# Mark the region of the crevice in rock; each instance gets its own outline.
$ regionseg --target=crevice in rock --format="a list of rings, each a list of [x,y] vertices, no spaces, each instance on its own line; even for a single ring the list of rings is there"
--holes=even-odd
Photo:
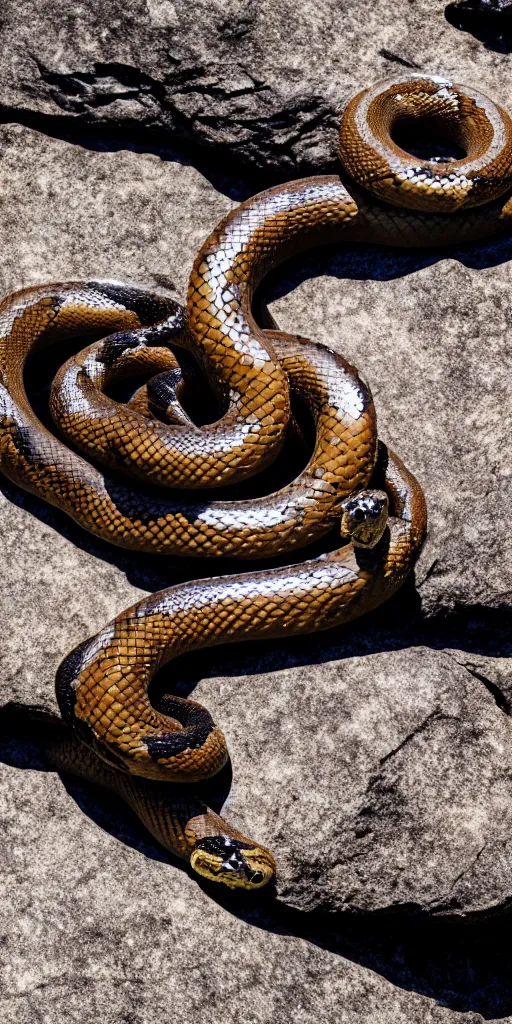
[[[228,74],[223,66],[214,72],[205,65],[186,62],[168,56],[168,62],[175,66],[161,81],[132,65],[116,62],[94,62],[94,72],[79,72],[59,73],[53,72],[34,57],[41,79],[49,86],[52,99],[64,109],[80,113],[97,106],[104,106],[121,98],[151,94],[163,108],[173,109],[173,96],[192,92],[225,100],[271,90],[264,80],[256,78],[245,70],[241,64],[230,63]]]
[[[506,694],[502,691],[498,684],[491,680],[476,668],[474,665],[463,660],[459,660],[452,652],[447,650],[445,652],[458,666],[463,668],[476,679],[482,683],[491,695],[497,707],[509,717],[512,711],[509,699]]]
[[[41,79],[50,87],[50,94],[55,103],[64,110],[76,113],[82,113],[91,108],[105,106],[117,100],[137,97],[142,94],[152,94],[162,105],[165,101],[165,87],[159,81],[131,66],[118,63],[96,63],[94,72],[71,72],[67,74],[52,72],[34,57]]]
[[[440,562],[439,558],[435,557],[433,560],[425,574],[422,579],[417,582],[417,588],[419,591],[431,577],[431,576],[435,574]]]
[[[386,60],[414,70],[421,70],[421,65],[418,64],[400,56],[392,52],[385,48],[380,48],[378,52],[380,56],[384,57]]]
[[[180,163],[194,167],[208,179],[218,191],[240,201],[264,189],[299,176],[322,173],[335,173],[339,169],[335,155],[320,166],[306,159],[281,167],[278,158],[273,162],[268,152],[259,150],[257,136],[262,134],[264,127],[263,121],[244,121],[241,127],[254,134],[255,140],[252,144],[253,154],[219,140],[203,139],[194,132],[192,123],[175,111],[174,123],[165,128],[155,123],[143,127],[138,121],[118,118],[110,123],[94,122],[85,116],[74,114],[49,114],[0,103],[0,125],[16,124],[38,132],[48,137],[96,151],[107,152],[125,149],[133,152],[152,153],[167,161]],[[321,114],[302,125],[297,125],[293,141],[299,140],[324,122]],[[194,123],[202,124],[206,133],[215,119],[206,114],[196,116]],[[290,138],[275,143],[275,150],[286,156],[290,153]],[[275,115],[275,127],[279,128],[278,119],[284,115]],[[290,125],[294,120],[292,111],[288,116]]]
[[[469,863],[456,877],[453,881],[448,891],[448,894],[452,892],[460,880],[472,870],[482,855],[488,844],[485,842],[474,857],[473,857]],[[444,900],[436,901],[444,905]]]
[[[455,717],[444,714],[439,709],[435,709],[417,726],[411,732],[406,735],[402,741],[379,760],[379,763],[381,767],[398,753],[416,737],[427,729],[433,720],[440,719],[447,719]]]
[[[478,671],[472,666],[465,664],[464,666],[471,675],[478,680],[483,683],[486,688],[490,693],[499,709],[510,717],[511,711],[510,704],[506,696],[497,684]]]
[[[225,172],[227,160],[233,173],[252,178],[251,186],[253,191],[292,177],[331,170],[336,164],[335,111],[323,98],[312,93],[297,93],[293,98],[281,96],[262,77],[256,77],[235,61],[210,67],[189,61],[169,58],[172,67],[160,80],[130,64],[96,62],[91,71],[54,72],[33,56],[40,78],[43,96],[55,107],[55,112],[33,110],[30,102],[14,106],[0,103],[0,123],[14,122],[53,137],[101,150],[121,143],[127,148],[167,149],[176,146],[181,150],[170,157],[197,166],[201,172],[207,159],[209,173]]]

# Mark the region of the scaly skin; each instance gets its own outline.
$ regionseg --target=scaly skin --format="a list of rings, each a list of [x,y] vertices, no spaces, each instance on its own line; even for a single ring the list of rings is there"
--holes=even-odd
[[[252,841],[233,828],[202,800],[192,787],[175,786],[166,782],[152,781],[125,774],[110,766],[85,745],[77,742],[74,731],[66,727],[59,718],[44,708],[10,704],[8,708],[15,728],[21,728],[42,748],[52,767],[104,787],[112,792],[129,806],[160,845],[174,856],[192,865],[198,873],[213,881],[220,881],[233,888],[260,889],[275,877],[275,864],[273,857],[265,847]]]
[[[293,550],[326,532],[338,515],[353,539],[339,550],[300,565],[239,576],[190,582],[144,599],[70,654],[58,672],[57,690],[63,717],[99,756],[117,767],[116,785],[128,787],[132,773],[174,782],[195,781],[218,772],[227,756],[224,738],[205,710],[193,702],[168,697],[164,711],[157,713],[148,700],[148,686],[157,668],[178,654],[225,641],[302,633],[344,623],[376,607],[400,586],[417,559],[427,525],[422,488],[394,454],[373,478],[377,439],[372,398],[352,367],[326,349],[258,327],[250,310],[254,290],[268,270],[290,254],[320,242],[356,240],[410,246],[465,242],[509,231],[510,203],[495,198],[510,185],[512,143],[509,118],[484,97],[441,80],[419,75],[413,83],[395,80],[362,93],[346,109],[340,137],[349,171],[379,195],[422,209],[392,208],[329,175],[284,184],[252,198],[226,217],[201,248],[191,276],[186,317],[175,303],[108,283],[51,285],[10,295],[0,307],[1,430],[0,465],[12,480],[49,500],[98,535],[124,547],[192,555],[234,555],[249,558]],[[121,468],[154,484],[205,488],[245,479],[269,464],[280,450],[289,421],[289,386],[305,399],[316,422],[315,454],[299,479],[273,496],[242,502],[181,503],[177,505],[119,482],[108,471]],[[142,389],[125,411],[103,391],[132,359],[176,370],[164,349],[167,344],[187,349],[197,357],[227,412],[214,424],[197,429],[183,413],[171,386],[170,426],[151,416],[150,388]],[[231,885],[261,886],[273,875],[270,855],[207,810],[195,816],[193,829],[176,810],[166,840],[201,873]],[[23,386],[23,367],[32,348],[72,332],[123,331],[91,346],[64,366],[52,394],[52,411],[74,445],[106,466],[102,473],[43,429],[28,405]],[[467,159],[442,166],[411,158],[388,138],[394,123],[405,115],[443,122],[468,149]],[[388,528],[380,537],[385,508],[379,491],[364,493],[367,483],[384,486],[391,507]],[[492,198],[486,207],[447,213]],[[371,537],[373,550],[356,546]]]
[[[180,654],[225,642],[283,636],[327,629],[369,611],[395,592],[409,573],[421,547],[426,529],[426,508],[421,488],[396,455],[391,454],[383,483],[390,499],[391,513],[386,534],[373,550],[367,551],[347,544],[330,554],[294,566],[185,583],[145,598],[112,621],[98,634],[70,654],[60,666],[57,681],[57,695],[64,720],[71,725],[81,724],[80,736],[112,763],[136,774],[178,782],[196,782],[220,771],[228,756],[223,735],[204,708],[194,702],[175,697],[168,698],[167,715],[156,711],[148,700],[148,687],[157,669]]]
[[[442,77],[419,74],[411,76],[398,76],[364,90],[351,100],[343,114],[340,137],[344,166],[359,183],[380,198],[400,206],[437,213],[448,213],[488,203],[510,189],[512,182],[512,123],[507,113],[486,96],[472,87],[460,86]],[[439,161],[414,158],[393,141],[393,133],[405,120],[410,128],[414,122],[448,136],[466,152],[461,158]]]

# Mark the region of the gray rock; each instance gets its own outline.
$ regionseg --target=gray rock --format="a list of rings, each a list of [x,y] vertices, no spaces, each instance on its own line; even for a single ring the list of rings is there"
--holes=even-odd
[[[56,1024],[159,1024],[163,1021],[206,1024],[286,1024],[292,1018],[303,1024],[405,1024],[476,1024],[494,1016],[509,1022],[512,1003],[506,958],[494,932],[428,937],[416,929],[393,932],[373,921],[360,929],[352,922],[333,928],[306,915],[281,914],[271,907],[217,902],[214,894],[202,889],[186,873],[169,864],[116,803],[86,787],[43,770],[35,747],[3,738],[0,748],[4,767],[0,795],[3,830],[0,917],[2,947],[0,1007],[4,1024],[33,1024],[34,1020]]]
[[[65,0],[5,0],[2,16],[3,28],[0,56],[0,95],[5,119],[41,124],[49,132],[103,131],[109,139],[113,133],[128,138],[175,140],[204,149],[220,165],[235,158],[267,176],[323,171],[336,157],[336,122],[340,107],[355,90],[398,70],[443,72],[461,81],[475,82],[510,107],[512,95],[506,54],[489,56],[470,36],[459,32],[445,20],[443,5],[433,0],[395,0],[391,17],[388,0],[377,0],[365,9],[362,27],[360,5],[327,0],[323,4],[243,0],[216,0],[189,5],[181,0],[130,0],[130,4],[110,3],[107,18],[103,4],[95,0],[71,10]]]

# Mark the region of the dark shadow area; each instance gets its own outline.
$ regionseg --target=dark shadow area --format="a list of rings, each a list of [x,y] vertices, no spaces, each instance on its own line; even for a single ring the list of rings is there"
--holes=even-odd
[[[484,1019],[500,1018],[512,1014],[512,974],[510,967],[509,935],[511,920],[508,911],[486,918],[455,919],[426,917],[413,905],[404,907],[402,913],[352,914],[305,912],[292,908],[277,900],[273,891],[248,894],[231,892],[222,886],[208,883],[191,872],[191,876],[228,913],[240,918],[252,926],[281,935],[294,935],[378,973],[398,987],[424,995],[455,1011],[480,1013]],[[173,859],[153,839],[123,802],[99,786],[62,774],[61,779],[67,791],[84,813],[103,829],[144,856],[188,870],[184,863]],[[0,761],[22,770],[53,771],[45,755],[45,731],[52,726],[38,724],[36,733],[28,710],[18,707],[14,711],[7,706],[0,710]],[[229,767],[206,787],[201,787],[201,797],[218,810],[230,788]]]
[[[456,28],[471,34],[485,45],[487,49],[497,52],[507,54],[512,52],[512,3],[508,0],[460,0],[449,4],[445,7],[445,16],[449,23]]]
[[[238,901],[228,892],[213,892],[210,885],[207,892],[229,912],[255,926],[283,935],[295,935],[377,973],[398,987],[426,996],[455,1011],[480,1013],[486,1021],[507,1016],[512,1012],[512,975],[510,969],[510,914],[505,914],[499,919],[464,920],[432,919],[414,915],[414,907],[405,909],[404,914],[337,914],[305,913],[270,899],[267,904],[246,898]]]
[[[93,125],[80,118],[31,112],[27,110],[1,106],[0,111],[0,124],[19,124],[51,137],[96,152],[117,152],[125,150],[136,153],[147,153],[158,156],[162,161],[192,166],[208,180],[217,191],[239,203],[263,189],[289,179],[290,174],[280,174],[271,168],[264,170],[248,167],[247,163],[237,157],[228,146],[217,145],[199,146],[191,139],[180,138],[176,133],[153,127],[138,127],[133,121],[106,126],[97,123]],[[297,169],[297,177],[313,173],[319,173],[317,169],[306,166]],[[332,165],[321,173],[337,173],[337,162],[333,161]]]
[[[368,246],[357,243],[338,245],[328,245],[307,252],[289,260],[270,274],[264,283],[264,298],[269,304],[288,294],[305,281],[321,276],[333,277],[338,280],[372,280],[385,282],[408,276],[446,259],[458,261],[470,269],[479,270],[497,266],[512,260],[512,237],[505,237],[463,246],[448,246],[441,248],[422,248],[417,250],[388,246]]]

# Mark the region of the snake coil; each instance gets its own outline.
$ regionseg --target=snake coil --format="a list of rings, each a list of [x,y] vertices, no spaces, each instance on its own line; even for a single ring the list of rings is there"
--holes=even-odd
[[[347,178],[329,174],[290,182],[256,195],[228,215],[204,243],[192,267],[186,311],[171,300],[111,282],[72,282],[28,288],[7,297],[0,305],[0,467],[11,480],[61,509],[95,535],[132,550],[205,557],[234,556],[248,560],[295,551],[339,526],[342,542],[337,550],[293,566],[185,583],[141,600],[68,655],[57,674],[57,694],[65,726],[55,724],[49,749],[54,763],[108,785],[130,803],[157,839],[203,875],[233,887],[260,888],[275,876],[274,859],[267,849],[243,835],[195,798],[191,784],[218,772],[228,757],[224,737],[206,710],[193,701],[167,696],[158,711],[147,698],[150,681],[161,666],[185,651],[242,639],[293,635],[343,624],[379,605],[400,587],[415,563],[426,533],[426,512],[422,489],[398,457],[378,443],[372,393],[353,367],[331,349],[280,332],[270,319],[259,325],[251,309],[256,288],[270,269],[291,254],[325,241],[358,241],[410,246],[464,242],[509,230],[509,201],[498,199],[512,187],[512,133],[509,115],[480,93],[436,76],[420,75],[386,81],[362,92],[348,104],[341,122],[340,151]],[[205,499],[206,490],[240,483],[272,464],[292,427],[289,396],[299,397],[308,409],[316,431],[313,455],[294,481],[264,498]],[[24,388],[24,366],[33,348],[85,333],[103,336],[63,365],[52,386],[51,408],[60,436],[45,429],[31,407]],[[190,386],[190,357],[201,369],[222,413],[215,422],[197,427],[182,403]],[[412,128],[434,130],[465,151],[459,159],[420,159],[403,150],[397,141]],[[121,381],[142,375],[149,378],[124,406],[113,396]],[[176,489],[202,490],[199,499],[176,496]]]

